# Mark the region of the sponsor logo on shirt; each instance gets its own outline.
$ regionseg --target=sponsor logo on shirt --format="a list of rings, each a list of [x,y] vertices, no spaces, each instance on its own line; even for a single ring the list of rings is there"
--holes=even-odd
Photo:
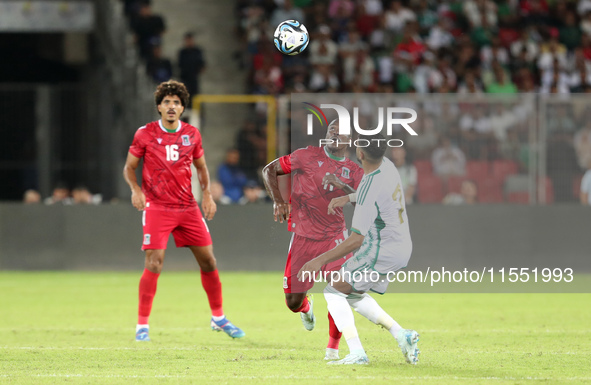
[[[318,166],[321,167],[323,163],[322,161],[318,161]]]
[[[183,135],[181,136],[182,140],[182,145],[185,146],[190,146],[191,144],[189,137],[189,135]]]
[[[143,244],[145,245],[149,245],[151,242],[151,235],[149,234],[145,234],[144,236],[144,240]]]
[[[157,138],[157,141],[160,145],[162,141],[162,138]]]
[[[283,279],[283,287],[284,289],[288,289],[288,287],[289,289],[287,280],[288,278],[284,276]]]

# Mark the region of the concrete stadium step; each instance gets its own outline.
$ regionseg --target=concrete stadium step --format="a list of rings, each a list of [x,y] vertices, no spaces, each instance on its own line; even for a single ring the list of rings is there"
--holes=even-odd
[[[194,0],[153,0],[153,12],[161,15],[165,18],[167,30],[163,38],[163,55],[170,58],[175,67],[177,63],[178,51],[182,48],[183,36],[187,31],[195,32],[197,42],[203,49],[208,66],[201,77],[201,93],[206,94],[244,94],[245,90],[246,71],[240,69],[231,55],[240,48],[234,33],[235,23],[234,8],[235,0],[198,1]],[[248,106],[240,104],[208,104],[205,108],[205,118],[203,122],[203,138],[211,173],[215,177],[218,164],[222,162],[227,147],[233,146],[236,133],[248,115]]]

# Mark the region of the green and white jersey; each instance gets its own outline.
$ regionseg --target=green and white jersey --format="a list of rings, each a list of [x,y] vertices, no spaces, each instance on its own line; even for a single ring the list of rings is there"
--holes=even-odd
[[[351,231],[365,236],[363,244],[355,255],[347,265],[356,269],[367,269],[374,270],[381,274],[385,274],[406,267],[412,251],[412,245],[407,214],[405,208],[405,198],[400,175],[394,164],[388,158],[384,158],[379,168],[370,174],[364,175],[357,190],[357,201],[353,217]]]

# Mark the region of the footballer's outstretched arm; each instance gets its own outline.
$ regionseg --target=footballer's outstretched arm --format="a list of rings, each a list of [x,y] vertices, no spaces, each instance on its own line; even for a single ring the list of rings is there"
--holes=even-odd
[[[332,174],[327,174],[323,179],[322,184],[325,185],[330,185],[334,186],[334,187],[342,190],[347,194],[355,193],[355,189],[345,183],[339,179],[336,175]]]
[[[298,273],[298,278],[301,282],[305,277],[304,272],[308,272],[308,276],[312,276],[320,270],[322,266],[343,257],[359,248],[363,243],[365,236],[353,231],[350,236],[341,243],[332,249],[320,255],[303,265],[303,266]]]
[[[139,165],[140,159],[130,153],[128,154],[123,171],[123,175],[125,180],[129,186],[132,192],[131,199],[132,205],[137,209],[141,211],[145,208],[146,200],[145,196],[137,182],[137,178],[136,171]]]
[[[205,219],[212,220],[217,210],[216,204],[212,197],[210,189],[210,178],[208,169],[205,161],[205,157],[201,155],[201,157],[193,160],[193,165],[196,167],[198,179],[199,179],[201,189],[203,193],[202,206],[204,213]]]
[[[281,195],[278,184],[278,176],[287,174],[283,170],[279,159],[275,159],[264,167],[262,173],[264,183],[268,193],[274,203],[274,219],[276,222],[279,218],[280,223],[288,219],[291,208],[289,204],[284,201]]]

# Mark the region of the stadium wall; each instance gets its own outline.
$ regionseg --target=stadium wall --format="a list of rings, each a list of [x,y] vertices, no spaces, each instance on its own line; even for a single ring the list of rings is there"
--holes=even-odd
[[[591,210],[574,205],[534,206],[491,205],[461,206],[421,205],[408,208],[414,249],[408,269],[446,268],[453,269],[481,269],[485,267],[570,267],[579,272],[591,272],[591,238],[588,233],[591,226]],[[29,206],[18,204],[0,204],[0,270],[118,270],[139,269],[143,268],[143,254],[140,250],[142,238],[140,213],[127,204],[94,206]],[[291,233],[286,232],[286,225],[273,222],[271,204],[247,206],[219,206],[215,220],[208,222],[214,242],[214,249],[220,268],[226,270],[283,270]],[[171,237],[164,269],[172,270],[197,269],[196,264],[187,250],[175,248]]]

